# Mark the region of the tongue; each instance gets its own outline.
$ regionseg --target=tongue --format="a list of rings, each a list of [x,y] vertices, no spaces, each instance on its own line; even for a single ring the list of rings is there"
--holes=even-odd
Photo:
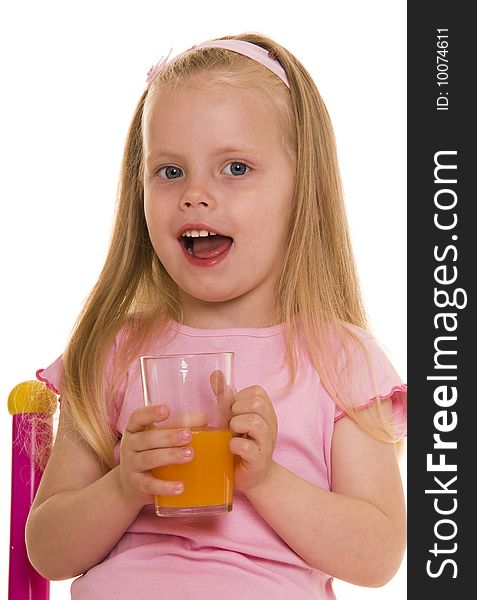
[[[195,257],[206,259],[215,257],[222,253],[229,248],[232,243],[232,238],[223,236],[217,234],[216,236],[201,237],[193,238],[192,252]]]

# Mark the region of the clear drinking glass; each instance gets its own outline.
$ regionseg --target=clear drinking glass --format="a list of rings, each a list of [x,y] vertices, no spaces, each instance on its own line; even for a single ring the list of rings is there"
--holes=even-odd
[[[189,463],[168,465],[151,470],[154,476],[163,480],[183,481],[184,492],[177,496],[154,496],[155,509],[157,516],[183,516],[212,515],[231,512],[233,504],[233,456],[229,449],[229,442],[232,436],[229,426],[231,414],[230,408],[234,398],[234,352],[220,352],[140,357],[141,373],[145,405],[166,404],[170,410],[169,417],[158,426],[162,428],[177,428],[188,427],[192,432],[192,440],[189,445],[194,449],[194,458]]]

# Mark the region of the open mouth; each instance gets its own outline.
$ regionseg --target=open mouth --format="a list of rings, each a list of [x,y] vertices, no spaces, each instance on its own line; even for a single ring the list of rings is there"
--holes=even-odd
[[[233,238],[212,232],[204,231],[188,231],[183,233],[179,240],[186,250],[192,257],[200,259],[212,259],[224,253],[229,249],[233,242]]]

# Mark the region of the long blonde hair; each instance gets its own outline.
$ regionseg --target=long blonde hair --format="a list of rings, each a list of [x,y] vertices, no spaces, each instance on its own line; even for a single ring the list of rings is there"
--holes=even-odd
[[[114,466],[113,450],[116,436],[107,418],[120,380],[150,335],[172,319],[180,322],[182,318],[177,286],[165,270],[151,245],[145,220],[143,204],[143,117],[147,100],[159,89],[173,88],[196,72],[208,71],[212,81],[223,81],[232,85],[253,86],[263,91],[276,106],[283,122],[284,142],[300,174],[295,181],[294,199],[284,262],[275,289],[276,308],[275,323],[285,323],[285,338],[291,382],[295,376],[298,357],[305,347],[331,398],[365,430],[378,439],[394,440],[392,428],[381,415],[380,402],[376,402],[374,412],[352,410],[349,383],[342,380],[335,361],[337,335],[346,353],[361,342],[347,324],[367,330],[367,323],[354,262],[343,199],[333,128],[325,105],[309,73],[290,52],[266,36],[248,33],[220,39],[241,39],[258,45],[272,52],[287,73],[290,88],[263,66],[236,53],[216,48],[200,48],[184,54],[161,73],[149,91],[142,93],[127,136],[121,172],[115,221],[110,247],[103,269],[77,321],[64,356],[62,391],[72,418],[81,436],[108,467]],[[119,331],[127,337],[127,343],[119,344],[113,370],[115,374],[112,389],[105,390],[104,375],[108,353]]]

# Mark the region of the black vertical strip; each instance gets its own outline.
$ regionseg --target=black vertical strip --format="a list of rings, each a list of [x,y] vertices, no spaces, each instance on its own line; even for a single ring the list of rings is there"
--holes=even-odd
[[[477,168],[476,105],[471,87],[475,78],[476,38],[475,20],[470,13],[472,2],[444,2],[439,0],[430,3],[408,2],[408,17],[408,341],[409,422],[408,441],[408,600],[426,598],[439,599],[474,597],[474,543],[477,497],[472,485],[477,469],[477,423],[475,417],[477,363],[475,313],[475,279],[477,275],[477,220],[474,207],[477,202],[473,181]]]

